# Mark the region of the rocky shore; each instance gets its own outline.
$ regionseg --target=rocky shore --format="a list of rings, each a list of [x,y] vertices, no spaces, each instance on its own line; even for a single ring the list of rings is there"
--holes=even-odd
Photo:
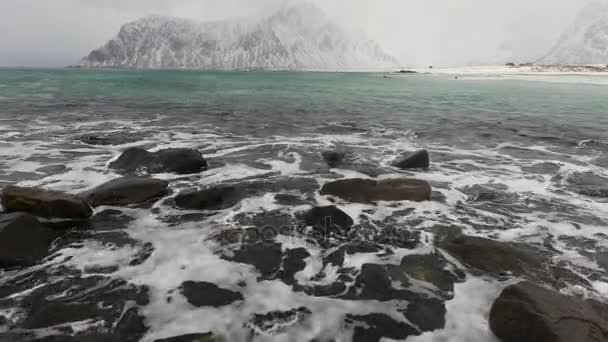
[[[249,199],[269,195],[280,207],[250,216],[234,216],[233,225],[217,231],[207,242],[217,247],[216,253],[224,262],[250,265],[257,273],[257,282],[279,281],[294,292],[324,300],[368,301],[401,308],[390,315],[385,312],[356,313],[326,319],[340,319],[339,324],[353,331],[352,341],[404,340],[446,327],[446,303],[454,298],[455,287],[471,276],[494,279],[505,283],[504,289],[493,304],[486,324],[501,342],[608,342],[608,304],[584,295],[595,291],[589,280],[560,263],[559,252],[547,244],[508,242],[465,234],[459,226],[438,226],[432,238],[388,219],[375,221],[365,217],[353,217],[339,207],[345,203],[388,208],[399,202],[440,203],[445,200],[432,187],[443,186],[415,177],[433,167],[430,152],[423,150],[396,157],[394,163],[385,167],[403,173],[403,177],[384,178],[383,169],[353,164],[346,150],[320,151],[319,156],[329,167],[365,171],[369,178],[337,177],[321,183],[311,178],[270,176],[204,186],[192,181],[194,175],[207,172],[222,160],[209,162],[199,150],[182,148],[151,152],[141,148],[129,148],[108,162],[108,168],[123,176],[75,194],[43,188],[8,185],[1,189],[0,239],[0,306],[13,311],[0,311],[0,341],[88,342],[93,341],[141,341],[151,329],[145,320],[152,291],[144,284],[131,283],[111,276],[117,269],[115,265],[79,270],[63,265],[70,260],[60,253],[63,248],[78,248],[92,241],[114,248],[128,246],[135,250],[127,265],[134,267],[142,265],[156,252],[154,242],[143,242],[129,236],[132,208],[160,215],[169,226],[179,223],[200,221],[222,210],[231,210]],[[247,283],[239,283],[229,286],[192,279],[164,294],[167,302],[177,301],[196,308],[238,306],[248,299]],[[255,313],[246,324],[250,340],[259,335],[270,336],[292,326],[306,325],[314,309],[306,307],[292,307],[285,310]],[[607,197],[608,181],[579,173],[569,183],[584,196]],[[223,331],[180,332],[155,342],[224,341]],[[481,186],[470,190],[473,203],[510,202],[500,191]],[[107,145],[116,137],[124,143],[124,136],[87,137],[83,143]],[[306,279],[311,252],[320,257],[319,272]],[[352,266],[351,257],[361,253],[371,258],[359,268]],[[314,248],[299,247],[285,243],[285,237],[296,237]],[[395,264],[373,262],[374,258],[398,258]],[[159,179],[158,174],[173,174],[173,180]],[[179,214],[163,214],[163,208],[170,208]]]

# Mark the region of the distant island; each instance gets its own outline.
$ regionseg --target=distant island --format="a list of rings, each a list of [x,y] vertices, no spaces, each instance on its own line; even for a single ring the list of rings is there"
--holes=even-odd
[[[389,70],[399,66],[398,61],[383,50],[377,43],[362,36],[350,33],[331,21],[322,10],[309,3],[302,3],[281,9],[267,17],[213,22],[200,22],[193,20],[169,17],[151,16],[124,25],[116,37],[81,60],[78,67],[113,68],[174,68],[224,70],[329,70],[333,71],[354,70]]]

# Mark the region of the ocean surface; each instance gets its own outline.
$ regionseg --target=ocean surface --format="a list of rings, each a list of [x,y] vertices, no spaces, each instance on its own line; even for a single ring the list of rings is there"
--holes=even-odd
[[[490,306],[503,288],[517,280],[514,276],[499,277],[476,272],[445,255],[460,277],[444,297],[415,280],[404,290],[435,298],[446,308],[443,329],[426,329],[410,314],[415,306],[397,298],[347,293],[349,286],[358,286],[363,267],[368,265],[399,266],[404,256],[433,253],[437,236],[450,229],[503,242],[517,242],[551,251],[551,259],[583,278],[586,285],[566,285],[560,290],[604,300],[608,294],[608,84],[605,76],[464,75],[385,75],[378,73],[295,73],[42,69],[0,69],[0,187],[13,183],[78,193],[120,176],[107,165],[125,149],[136,146],[152,150],[179,147],[201,150],[211,169],[192,175],[157,174],[153,177],[170,181],[171,194],[148,207],[96,208],[96,213],[115,208],[128,218],[113,239],[107,238],[110,227],[89,230],[85,237],[58,240],[51,256],[34,268],[0,272],[0,333],[28,332],[23,323],[31,314],[32,294],[71,278],[70,288],[79,293],[99,292],[87,299],[75,299],[69,290],[43,292],[55,299],[67,298],[76,302],[124,295],[114,287],[99,286],[115,282],[146,294],[137,305],[146,325],[139,336],[146,342],[183,334],[212,332],[228,341],[350,341],[361,326],[373,329],[359,341],[377,340],[378,335],[402,341],[390,332],[397,326],[415,326],[407,341],[496,341],[487,324]],[[381,232],[387,225],[417,238],[415,244],[377,244],[371,248],[351,248],[339,267],[324,260],[350,241],[319,243],[298,232],[273,234],[271,251],[263,249],[244,257],[243,245],[219,243],[215,237],[227,229],[258,228],[259,222],[292,222],[312,206],[335,205],[355,220],[355,227],[370,226]],[[414,177],[431,182],[434,192],[432,201],[383,203],[367,205],[332,200],[317,191],[326,182],[341,178],[378,178]],[[242,201],[234,207],[218,211],[186,211],[172,207],[166,200],[185,190],[263,179],[279,185]],[[204,281],[242,294],[243,300],[219,307],[191,305],[178,290],[185,281]],[[37,337],[102,330],[112,318],[88,317],[33,331]],[[306,249],[305,265],[290,282],[262,269],[298,248]],[[426,148],[432,157],[430,170],[402,171],[391,165],[402,154]],[[124,133],[131,139],[105,145],[89,144],[82,136]],[[349,163],[331,169],[320,156],[323,150],[345,151]],[[301,289],[341,284],[345,290],[329,293]],[[126,305],[133,305],[132,294],[124,294]]]

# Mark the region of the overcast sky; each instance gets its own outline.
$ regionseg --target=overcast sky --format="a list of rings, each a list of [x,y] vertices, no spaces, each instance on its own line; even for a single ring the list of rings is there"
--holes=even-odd
[[[521,62],[541,55],[551,47],[564,29],[571,24],[576,14],[589,0],[320,0],[287,0],[292,2],[299,1],[313,1],[337,21],[354,28],[358,27],[406,65],[444,64],[455,65],[488,63],[507,58]],[[207,20],[215,20],[241,16],[269,14],[286,0],[0,0],[0,66],[64,66],[77,63],[81,58],[113,37],[125,22],[150,14],[170,15]]]

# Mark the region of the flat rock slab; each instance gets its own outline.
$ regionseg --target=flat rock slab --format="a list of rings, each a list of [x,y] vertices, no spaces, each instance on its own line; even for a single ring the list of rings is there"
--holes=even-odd
[[[120,145],[137,142],[151,135],[151,132],[119,131],[117,132],[110,132],[92,133],[83,135],[76,137],[76,139],[86,144],[93,145]]]
[[[115,206],[123,206],[142,203],[162,197],[168,193],[168,181],[145,177],[138,177],[128,176],[115,179],[80,194],[91,206],[95,207],[104,205]]]
[[[550,259],[547,254],[528,245],[513,243],[506,243],[484,238],[459,234],[455,234],[439,242],[438,247],[442,248],[464,264],[480,272],[497,276],[518,276],[545,281],[550,281],[551,277],[549,270]]]
[[[198,307],[208,306],[217,307],[225,306],[244,299],[241,293],[232,291],[218,287],[217,285],[207,282],[203,282],[185,281],[180,287],[180,291],[191,305]]]
[[[46,218],[75,219],[87,219],[92,216],[93,211],[89,205],[81,197],[63,192],[34,188],[30,188],[14,186],[8,186],[3,189],[1,195],[2,206],[9,212],[26,212],[33,215]]]
[[[152,152],[139,148],[130,148],[125,151],[114,161],[110,163],[109,167],[123,173],[128,174],[139,172],[156,173],[165,173],[188,174],[198,173],[207,169],[207,162],[200,152],[196,150],[181,148],[164,149],[156,152]]]
[[[528,282],[524,282],[505,288],[499,297],[494,303],[491,309],[489,321],[491,329],[502,342],[602,342],[608,341],[608,320],[599,313],[591,303],[574,297],[570,297]]]
[[[30,266],[47,256],[52,242],[57,237],[57,233],[42,226],[36,218],[26,213],[11,213],[9,214],[0,215],[0,267]]]
[[[416,201],[418,202],[430,200],[432,191],[431,186],[427,181],[415,179],[402,178],[376,181],[372,179],[344,179],[328,183],[323,186],[321,190],[321,195],[330,195],[335,196],[347,201],[368,204],[380,201]]]

